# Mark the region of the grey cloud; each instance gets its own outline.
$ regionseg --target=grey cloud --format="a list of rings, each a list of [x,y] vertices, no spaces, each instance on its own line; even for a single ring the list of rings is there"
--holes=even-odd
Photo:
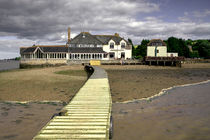
[[[135,44],[144,38],[165,38],[171,36],[176,36],[185,38],[188,37],[197,38],[204,34],[209,38],[209,23],[195,23],[184,21],[187,22],[168,23],[163,21],[158,17],[147,17],[142,20],[137,19],[136,17],[145,13],[159,12],[160,8],[162,2],[158,3],[159,4],[149,2],[145,0],[68,0],[4,0],[0,0],[0,51],[4,51],[17,52],[20,46],[30,46],[35,43],[44,44],[64,44],[66,40],[67,29],[70,25],[73,34],[77,33],[83,30],[98,34],[111,34],[118,32],[125,37],[132,38]],[[4,36],[14,36],[18,39],[8,40],[1,39]],[[166,0],[159,0],[162,1],[168,1]],[[189,16],[185,14],[186,17]]]
[[[33,1],[35,0],[0,0],[0,12],[1,16],[0,23],[0,31],[4,32],[13,33],[18,33],[18,36],[33,39],[44,37],[45,35],[54,33],[59,32],[64,32],[69,25],[75,30],[81,30],[81,28],[92,30],[100,30],[98,29],[106,30],[112,29],[113,21],[115,25],[120,23],[116,21],[124,17],[130,18],[138,12],[149,12],[158,10],[158,5],[150,3],[146,3],[142,1],[138,2],[128,2],[120,0],[112,0],[108,1],[102,0],[95,0],[91,1],[87,0],[83,0],[79,1],[75,0],[67,1],[69,0],[61,0],[57,1],[53,0],[48,0],[44,1],[40,0]],[[111,20],[107,21],[108,18],[111,18]],[[102,18],[96,18],[100,16]]]

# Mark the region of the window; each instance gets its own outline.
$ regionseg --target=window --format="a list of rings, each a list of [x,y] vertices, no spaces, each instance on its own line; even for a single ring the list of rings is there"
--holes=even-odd
[[[83,45],[81,44],[79,44],[78,47],[83,47]]]
[[[157,50],[157,53],[159,53],[159,50]]]
[[[103,54],[105,55],[102,57],[107,58],[107,54]]]
[[[125,43],[121,43],[121,48],[125,48]]]
[[[121,58],[125,58],[125,52],[121,52]]]
[[[163,46],[163,44],[162,43],[154,42],[156,43],[152,43],[152,46]]]
[[[115,57],[115,53],[111,52],[110,51],[109,56],[110,58],[114,58]]]
[[[110,43],[110,49],[114,49],[114,43]]]

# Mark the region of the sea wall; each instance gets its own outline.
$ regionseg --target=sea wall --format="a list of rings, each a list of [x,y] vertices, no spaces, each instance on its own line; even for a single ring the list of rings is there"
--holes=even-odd
[[[102,66],[103,65],[118,65],[122,64],[127,65],[138,65],[143,64],[142,60],[100,60]],[[68,65],[77,64],[90,64],[90,60],[68,60],[67,63]]]
[[[67,60],[65,59],[21,59],[20,64],[20,68],[25,68],[38,67],[53,66],[65,65],[67,64]]]
[[[51,66],[60,65],[73,65],[77,64],[79,65],[83,64],[84,65],[88,65],[90,64],[90,60],[74,60],[58,59],[21,59],[20,64],[20,68],[35,67]],[[142,60],[100,60],[102,66],[103,65],[122,65],[120,64],[129,65],[139,65],[143,64]]]
[[[185,58],[184,64],[185,62],[185,64],[198,63],[210,63],[210,59],[195,59]]]

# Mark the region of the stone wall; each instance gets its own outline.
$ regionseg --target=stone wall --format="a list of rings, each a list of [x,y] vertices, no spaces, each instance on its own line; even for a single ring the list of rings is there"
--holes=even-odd
[[[185,61],[183,63],[189,64],[192,63],[210,63],[210,59],[195,59],[185,58]]]
[[[79,65],[86,65],[90,64],[90,60],[74,60],[58,59],[21,59],[20,63],[20,67],[22,68],[33,67],[40,67],[49,66],[66,65],[76,65],[74,64]],[[128,65],[137,65],[142,64],[142,60],[122,60],[124,61],[120,60],[100,60],[102,66],[103,65],[119,65],[123,63],[123,64]]]
[[[21,59],[20,64],[20,68],[24,68],[39,67],[52,66],[65,65],[67,64],[67,60],[65,59]]]
[[[21,59],[20,63],[23,64],[35,65],[50,64],[54,65],[59,64],[67,64],[67,60],[65,59]]]
[[[100,60],[102,66],[103,65],[117,65],[122,63],[125,64],[135,65],[138,64],[142,64],[142,60],[122,60],[124,61],[118,60]],[[67,63],[68,65],[79,64],[90,64],[90,60],[68,60]]]

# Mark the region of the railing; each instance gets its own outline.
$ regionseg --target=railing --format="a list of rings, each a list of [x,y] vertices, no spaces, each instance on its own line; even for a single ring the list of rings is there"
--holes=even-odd
[[[183,57],[145,57],[145,59],[143,60],[148,61],[184,61],[185,58]]]

